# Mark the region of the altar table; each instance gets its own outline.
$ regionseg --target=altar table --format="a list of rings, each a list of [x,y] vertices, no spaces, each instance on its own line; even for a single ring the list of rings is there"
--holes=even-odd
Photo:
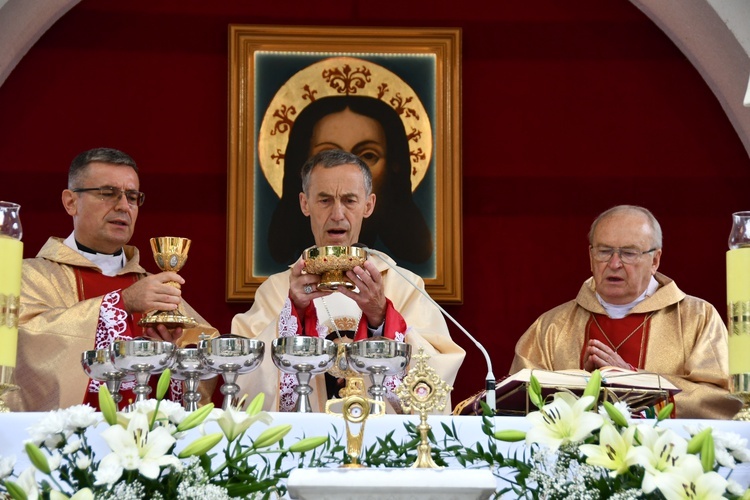
[[[15,456],[17,460],[16,471],[23,471],[29,464],[28,458],[23,451],[23,442],[29,438],[27,428],[41,419],[44,413],[0,413],[0,457]],[[291,424],[293,428],[285,439],[285,443],[294,443],[298,438],[331,434],[336,430],[344,442],[346,434],[345,423],[342,418],[318,413],[297,414],[272,412],[273,425]],[[481,417],[434,415],[427,419],[439,444],[445,436],[441,424],[455,427],[459,439],[467,446],[472,446],[478,442],[485,446],[489,438],[481,432]],[[363,449],[371,446],[378,439],[393,430],[393,438],[397,443],[406,439],[407,433],[403,423],[410,422],[419,425],[419,416],[385,415],[380,417],[371,418],[366,421]],[[660,422],[660,427],[670,428],[679,434],[688,437],[684,427],[689,424],[702,424],[722,431],[735,433],[750,441],[750,422],[676,419]],[[496,430],[505,429],[528,430],[530,426],[525,417],[513,417],[493,416]],[[745,487],[750,486],[750,464],[739,464],[730,477]],[[108,449],[97,433],[89,433],[89,440],[97,454],[99,460],[105,456]],[[519,457],[526,446],[522,443],[509,443],[497,442],[499,450],[507,455],[518,451]],[[248,436],[255,437],[267,427],[261,423],[256,423],[248,430]],[[187,446],[194,437],[189,436],[179,442],[178,446]],[[497,478],[499,488],[504,484],[503,478]],[[191,433],[198,437],[198,432],[195,428]],[[457,462],[450,466],[460,468]]]

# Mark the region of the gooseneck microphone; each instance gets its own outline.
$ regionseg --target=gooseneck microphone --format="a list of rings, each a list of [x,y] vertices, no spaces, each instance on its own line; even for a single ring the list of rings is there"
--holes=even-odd
[[[405,280],[414,288],[424,295],[428,300],[440,310],[442,314],[446,317],[470,339],[483,354],[487,365],[488,371],[485,382],[486,397],[485,401],[494,414],[496,407],[495,377],[493,373],[491,358],[483,345],[478,341],[456,320],[446,311],[424,290],[418,286],[396,267],[391,264],[387,255],[377,250],[371,249],[362,243],[357,243],[351,246],[363,248],[366,253],[376,256],[385,263]]]

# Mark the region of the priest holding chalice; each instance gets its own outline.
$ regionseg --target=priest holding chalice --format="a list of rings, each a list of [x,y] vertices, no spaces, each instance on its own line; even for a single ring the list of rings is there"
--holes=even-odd
[[[372,191],[372,174],[367,164],[356,155],[335,148],[316,153],[302,167],[302,191],[299,195],[301,211],[310,221],[316,247],[307,250],[287,271],[272,275],[258,288],[253,306],[245,313],[234,316],[231,333],[261,340],[270,345],[276,339],[296,336],[331,339],[338,343],[380,338],[409,343],[415,350],[423,346],[440,378],[452,385],[465,353],[451,338],[442,314],[415,286],[424,289],[423,279],[403,268],[394,273],[395,262],[380,252],[375,257],[357,245],[363,220],[373,213],[377,198]],[[270,411],[294,411],[298,396],[295,377],[276,368],[268,355],[257,371],[239,378],[241,392],[253,396],[261,391],[266,394],[264,409]],[[322,412],[329,397],[335,397],[336,388],[321,376],[312,378],[311,411]],[[395,414],[402,410],[394,391],[400,380],[395,376],[385,380],[387,411]]]

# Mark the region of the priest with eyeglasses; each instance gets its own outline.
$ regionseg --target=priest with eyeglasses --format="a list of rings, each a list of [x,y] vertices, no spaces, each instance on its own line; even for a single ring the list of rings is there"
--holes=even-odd
[[[657,272],[662,254],[662,229],[650,210],[638,206],[620,205],[603,212],[592,224],[589,234],[589,259],[593,276],[584,282],[576,298],[545,313],[536,320],[517,342],[510,374],[525,368],[549,370],[581,369],[591,371],[608,366],[658,373],[682,390],[674,396],[676,418],[730,418],[740,410],[740,402],[728,397],[728,363],[727,330],[722,317],[710,303],[682,292],[673,280]]]
[[[6,399],[11,409],[18,411],[47,411],[83,403],[98,407],[98,381],[90,380],[80,365],[83,351],[107,348],[112,342],[140,336],[185,343],[203,333],[211,335],[219,333],[182,300],[180,289],[167,283],[172,282],[184,283],[185,279],[173,272],[150,274],[140,265],[138,249],[127,244],[132,237],[139,210],[146,197],[141,190],[136,162],[124,152],[109,148],[97,148],[80,153],[70,164],[67,188],[62,191],[61,201],[66,212],[73,218],[73,232],[66,238],[50,237],[35,258],[23,259],[17,366],[13,375],[20,390],[9,394]],[[137,325],[140,317],[151,310],[172,311],[181,305],[198,324],[193,329],[169,328],[162,324],[144,329]],[[122,407],[134,398],[132,381],[124,381],[121,387]],[[169,393],[173,400],[180,401],[180,382],[175,380]]]

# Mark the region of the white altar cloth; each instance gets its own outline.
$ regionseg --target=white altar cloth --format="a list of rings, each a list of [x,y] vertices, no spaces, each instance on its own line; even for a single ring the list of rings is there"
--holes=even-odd
[[[30,463],[23,450],[23,442],[29,438],[28,427],[37,422],[43,417],[44,413],[0,413],[0,457],[15,456],[17,460],[16,471],[23,471]],[[273,413],[272,425],[283,424],[292,424],[293,428],[285,439],[285,443],[292,443],[299,438],[337,433],[344,441],[346,433],[344,419],[319,413]],[[441,423],[454,428],[463,445],[472,446],[478,442],[485,448],[489,438],[481,432],[481,417],[433,415],[427,419],[439,444],[445,435]],[[408,436],[403,423],[408,422],[419,425],[419,416],[387,415],[368,419],[365,426],[363,448],[367,448],[393,430],[393,440],[401,442]],[[710,420],[688,420],[679,419],[660,422],[659,426],[670,428],[681,435],[688,437],[684,427],[689,424],[699,424],[723,431],[736,433],[750,442],[750,422]],[[505,429],[528,430],[530,426],[524,417],[503,417],[494,417],[496,430]],[[730,477],[746,488],[750,485],[750,464],[739,464]],[[93,447],[99,460],[108,453],[108,449],[97,433],[89,433],[89,442]],[[525,448],[524,443],[509,443],[497,442],[499,450],[506,456],[517,452],[520,458]],[[257,422],[248,431],[249,436],[254,438],[267,427]],[[186,439],[179,441],[177,452],[199,435],[195,428]],[[502,477],[497,477],[498,486],[507,485]],[[462,468],[457,462],[449,467]],[[218,427],[209,431],[218,431]]]

